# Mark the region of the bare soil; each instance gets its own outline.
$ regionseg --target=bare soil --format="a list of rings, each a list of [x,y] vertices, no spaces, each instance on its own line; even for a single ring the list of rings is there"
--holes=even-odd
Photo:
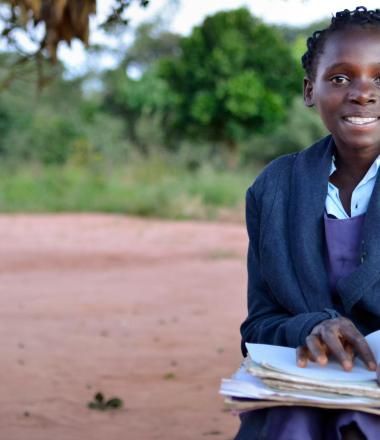
[[[240,363],[239,325],[245,314],[245,268],[246,236],[243,224],[235,223],[180,222],[138,219],[112,215],[0,215],[0,281],[1,347],[0,440],[7,440],[154,440],[193,440],[200,439],[231,440],[238,429],[238,418],[225,411],[222,398],[218,393],[220,379],[230,375]],[[124,400],[124,408],[105,412],[88,409],[87,404],[98,391],[107,398],[117,396]]]

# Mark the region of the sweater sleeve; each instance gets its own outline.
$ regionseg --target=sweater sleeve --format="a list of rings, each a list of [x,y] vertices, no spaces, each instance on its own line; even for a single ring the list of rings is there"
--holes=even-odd
[[[260,206],[256,199],[253,185],[246,193],[246,220],[249,242],[247,262],[248,276],[248,316],[241,326],[242,344],[242,354],[246,356],[245,342],[253,342],[295,347],[304,344],[306,338],[314,326],[324,320],[332,318],[335,313],[332,309],[318,312],[302,313],[293,316],[276,301],[275,292],[271,292],[261,274],[259,244],[260,228],[264,225],[260,225]]]

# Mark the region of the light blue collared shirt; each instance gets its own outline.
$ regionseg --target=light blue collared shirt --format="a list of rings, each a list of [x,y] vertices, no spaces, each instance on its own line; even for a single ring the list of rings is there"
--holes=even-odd
[[[351,217],[353,217],[366,213],[375,183],[378,170],[380,166],[380,154],[368,170],[366,174],[353,191],[351,199]],[[326,212],[334,216],[339,219],[345,219],[349,218],[340,200],[338,188],[330,182],[328,182],[328,191],[325,204]],[[335,172],[336,168],[333,157],[330,172],[330,176]]]

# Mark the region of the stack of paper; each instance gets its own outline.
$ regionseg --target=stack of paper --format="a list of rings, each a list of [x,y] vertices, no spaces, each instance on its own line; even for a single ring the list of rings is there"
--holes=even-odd
[[[380,388],[376,381],[376,372],[368,371],[360,360],[356,358],[353,369],[349,372],[345,372],[337,362],[331,361],[324,367],[310,361],[306,368],[296,367],[296,350],[292,348],[261,344],[247,344],[248,355],[239,369],[230,379],[223,379],[220,388],[220,393],[226,396],[226,403],[232,408],[243,410],[256,409],[274,406],[286,406],[290,405],[323,407],[328,408],[347,408],[376,414],[380,414]],[[380,361],[380,330],[367,335],[366,339],[378,362]]]

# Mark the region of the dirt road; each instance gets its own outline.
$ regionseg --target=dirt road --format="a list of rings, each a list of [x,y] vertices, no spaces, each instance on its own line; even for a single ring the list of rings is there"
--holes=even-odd
[[[230,374],[237,366],[240,359],[238,326],[245,313],[245,263],[246,237],[243,225],[221,223],[177,222],[145,220],[115,215],[72,215],[0,216],[0,302],[2,349],[2,391],[0,395],[0,440],[195,440],[200,439],[231,440],[237,429],[238,419],[223,410],[222,398],[217,394],[220,378]],[[87,409],[87,404],[99,390],[107,397],[118,396],[124,400],[124,409],[105,412]]]

